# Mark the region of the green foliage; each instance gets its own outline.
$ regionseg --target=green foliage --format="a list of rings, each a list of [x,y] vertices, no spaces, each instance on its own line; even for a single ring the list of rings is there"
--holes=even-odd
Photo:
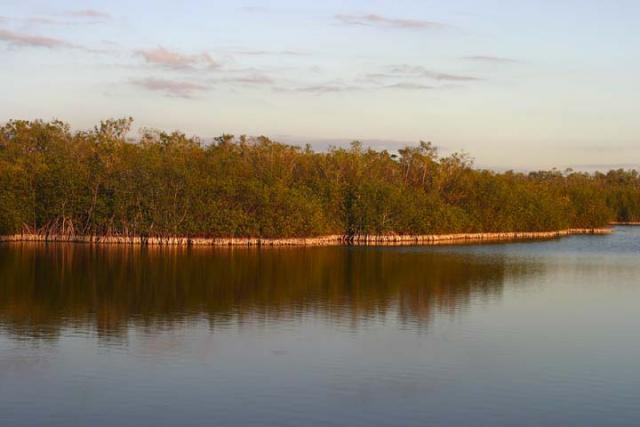
[[[539,231],[565,228],[602,226],[611,221],[640,221],[640,177],[637,172],[620,170],[590,175],[570,172],[498,173],[473,168],[471,160],[462,153],[441,158],[431,143],[422,142],[416,147],[402,148],[396,156],[385,151],[365,150],[358,141],[348,149],[335,148],[323,153],[278,143],[264,137],[252,138],[223,135],[209,145],[180,133],[145,131],[137,141],[126,140],[132,122],[130,118],[103,121],[91,131],[72,133],[67,125],[58,121],[10,121],[0,128],[0,234],[22,232],[82,234],[291,237],[330,234],[414,234],[505,231]]]

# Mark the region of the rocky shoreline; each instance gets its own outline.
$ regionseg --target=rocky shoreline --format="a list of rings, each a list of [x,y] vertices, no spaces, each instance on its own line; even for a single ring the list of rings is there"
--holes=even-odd
[[[43,234],[20,234],[0,236],[0,242],[26,242],[61,243],[110,244],[152,246],[238,246],[257,247],[293,246],[380,245],[428,245],[461,244],[491,242],[552,239],[566,236],[583,234],[598,235],[608,234],[612,232],[612,228],[579,228],[553,231],[537,232],[458,233],[454,234],[412,235],[333,235],[299,238],[223,238],[173,237],[111,236],[87,236]]]

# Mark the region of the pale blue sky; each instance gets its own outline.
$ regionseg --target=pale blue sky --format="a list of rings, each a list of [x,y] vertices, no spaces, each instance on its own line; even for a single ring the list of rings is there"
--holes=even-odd
[[[0,0],[0,121],[16,118],[61,118],[80,130],[108,117],[134,116],[137,126],[181,130],[204,137],[228,133],[270,136],[287,142],[303,144],[309,142],[319,148],[356,139],[393,150],[406,143],[430,140],[447,152],[461,149],[470,153],[482,167],[530,169],[556,167],[640,167],[640,126],[638,102],[640,98],[640,29],[640,1],[411,1],[407,0],[349,1],[96,1],[88,2],[60,1]]]

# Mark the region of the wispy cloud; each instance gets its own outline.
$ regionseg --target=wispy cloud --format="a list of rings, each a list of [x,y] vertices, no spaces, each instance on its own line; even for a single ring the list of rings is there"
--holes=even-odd
[[[284,92],[296,92],[316,94],[317,95],[331,93],[337,93],[355,91],[364,89],[364,87],[356,85],[339,82],[329,82],[325,83],[315,84],[293,87],[287,89],[283,88],[277,88],[275,89]]]
[[[76,23],[64,20],[60,20],[46,17],[35,16],[24,19],[25,22],[31,24],[54,25],[72,25]]]
[[[66,15],[78,18],[87,18],[107,20],[113,18],[109,13],[92,9],[84,9],[80,10],[69,11]]]
[[[72,26],[104,23],[112,19],[111,15],[105,12],[89,9],[79,10],[69,11],[55,15],[38,15],[26,17],[14,17],[10,18],[0,16],[0,22],[7,21],[5,22],[13,21],[11,22],[39,25]]]
[[[399,82],[384,86],[384,88],[391,89],[416,90],[429,90],[436,89],[432,86],[413,82]]]
[[[394,18],[375,14],[354,15],[342,14],[337,14],[334,17],[338,22],[345,25],[366,26],[402,29],[424,30],[431,29],[442,29],[447,27],[447,25],[442,23],[432,21],[413,19]]]
[[[274,79],[268,75],[256,74],[252,74],[254,75],[249,75],[229,77],[222,78],[217,80],[219,82],[236,83],[246,85],[269,85],[274,83]]]
[[[150,78],[138,79],[134,79],[129,82],[134,85],[149,90],[163,93],[168,96],[186,98],[191,98],[194,94],[210,89],[207,86],[197,83],[186,81],[181,81],[155,78],[149,77]]]
[[[477,55],[473,56],[466,56],[461,59],[472,61],[479,62],[508,64],[511,63],[516,63],[521,62],[515,59],[504,57],[485,55]]]
[[[205,52],[198,54],[186,54],[170,50],[163,47],[158,47],[151,49],[142,49],[135,51],[135,54],[143,57],[146,62],[153,65],[171,69],[192,69],[200,67],[212,69],[218,67],[217,63],[209,54]]]
[[[13,46],[24,47],[32,47],[47,48],[51,49],[56,48],[75,48],[79,47],[61,39],[54,38],[37,35],[16,32],[0,29],[0,41],[3,41]]]
[[[481,78],[474,76],[458,74],[453,74],[434,71],[421,66],[403,64],[388,67],[384,73],[378,73],[370,74],[370,76],[394,78],[402,77],[419,78],[426,78],[438,81],[459,82],[469,82],[482,80]]]
[[[278,87],[273,89],[283,92],[289,92],[308,93],[317,95],[348,92],[361,91],[393,90],[412,91],[420,91],[441,89],[447,86],[435,86],[412,80],[391,81],[365,78],[365,79],[350,81],[331,81],[306,85],[290,86],[288,88]]]

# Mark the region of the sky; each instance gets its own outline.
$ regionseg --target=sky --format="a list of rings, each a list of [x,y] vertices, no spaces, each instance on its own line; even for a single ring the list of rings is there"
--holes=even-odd
[[[640,2],[632,0],[481,1],[378,0],[184,1],[68,1],[0,0],[0,122],[16,119],[62,119],[76,129],[89,129],[102,119],[133,116],[137,128],[178,130],[207,139],[224,133],[268,136],[283,142],[324,149],[357,139],[374,148],[392,150],[424,140],[433,142],[445,154],[461,150],[470,154],[478,167],[524,170],[558,167],[579,169],[640,168],[640,54]]]

